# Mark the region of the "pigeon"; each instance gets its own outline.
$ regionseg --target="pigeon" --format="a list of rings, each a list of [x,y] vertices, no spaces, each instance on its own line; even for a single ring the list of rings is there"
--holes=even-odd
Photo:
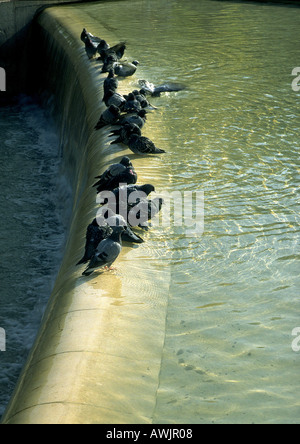
[[[153,97],[158,97],[164,92],[175,92],[183,90],[186,88],[185,85],[174,83],[167,83],[157,86],[151,83],[146,80],[139,80],[139,84],[146,93],[147,93]]]
[[[86,39],[90,39],[92,43],[96,46],[98,46],[101,41],[101,39],[88,32],[87,32],[86,28],[83,28],[83,30],[81,34],[81,39],[84,44],[86,40]]]
[[[159,109],[153,105],[147,100],[146,95],[146,91],[143,89],[139,90],[141,91],[135,90],[133,92],[134,96],[135,94],[136,101],[137,99],[140,103],[142,108],[157,109]]]
[[[121,59],[124,55],[126,47],[126,42],[121,42],[111,47],[107,47],[107,43],[103,40],[104,41],[101,41],[97,48],[100,55],[99,59],[106,63],[109,56],[113,56],[113,57],[116,61]]]
[[[85,276],[89,276],[96,270],[100,268],[106,267],[110,267],[115,261],[119,255],[122,249],[122,244],[121,235],[125,228],[121,226],[116,226],[112,228],[112,232],[109,237],[106,238],[100,242],[95,253],[91,259],[88,266],[82,274]]]
[[[106,106],[108,107],[113,104],[122,110],[123,107],[126,101],[126,100],[123,95],[122,95],[119,93],[112,90],[109,90],[105,95],[103,98],[103,102],[104,101]]]
[[[129,139],[127,145],[131,151],[135,153],[136,154],[144,155],[151,154],[156,154],[165,153],[165,151],[161,149],[156,147],[154,143],[148,138],[147,137],[136,134],[132,134]]]
[[[158,214],[161,209],[164,202],[162,198],[157,198],[151,199],[144,198],[136,200],[138,201],[135,204],[129,203],[127,209],[127,218],[128,222],[132,227],[137,226],[143,229],[148,230],[148,221],[154,218]]]
[[[139,62],[135,60],[132,63],[128,62],[121,63],[121,61],[113,63],[113,67],[116,75],[118,76],[125,77],[132,76],[136,71]]]
[[[89,37],[88,36],[85,40],[85,47],[86,53],[89,59],[91,59],[96,56],[97,50],[97,46],[95,46],[95,45]]]
[[[142,243],[144,242],[143,238],[133,231],[129,225],[127,225],[125,230],[122,234],[122,241],[126,242],[135,243]]]
[[[126,101],[123,107],[123,111],[126,112],[137,112],[141,111],[142,107],[142,106],[140,101],[136,99],[136,96],[132,93],[130,93],[126,96],[124,96],[126,100]]]
[[[140,228],[147,229],[147,221],[149,220],[160,211],[163,201],[161,198],[155,198],[151,200],[146,199],[150,193],[155,191],[155,187],[149,183],[144,185],[123,185],[117,188],[112,191],[115,197],[111,200],[104,200],[105,205],[100,209],[100,213],[107,215],[115,214],[120,215],[126,220],[130,226],[139,226]]]
[[[85,43],[86,38],[90,37],[89,36],[89,34],[86,29],[87,28],[83,28],[83,30],[80,37],[82,42]]]
[[[126,124],[134,124],[141,128],[143,127],[146,121],[146,116],[147,112],[144,108],[137,113],[129,113],[120,117],[118,121],[112,125],[121,125],[121,126]]]
[[[123,216],[122,216],[118,214],[114,214],[111,212],[112,216],[111,214],[106,220],[106,222],[111,228],[117,226],[123,226],[124,230],[121,235],[122,241],[124,241],[132,243],[143,243],[144,241],[140,236],[133,232],[133,231],[127,223]]]
[[[113,192],[118,199],[119,197],[120,192],[126,193],[128,197],[133,192],[137,192],[142,193],[144,194],[140,194],[139,198],[143,198],[148,196],[151,192],[155,192],[155,188],[152,184],[148,184],[140,185],[133,184],[129,185],[124,185],[120,187],[114,188]]]
[[[101,71],[103,73],[109,72],[111,69],[115,69],[114,68],[115,63],[118,63],[119,60],[116,54],[112,53],[107,56],[104,61],[103,64]]]
[[[100,56],[100,52],[104,50],[104,51],[109,49],[110,47],[110,46],[104,39],[100,39],[97,49],[98,49],[99,54]]]
[[[119,120],[120,116],[120,110],[116,105],[112,104],[101,114],[99,119],[95,127],[95,130],[98,130],[102,128],[107,125],[116,123]]]
[[[118,59],[120,60],[124,55],[126,48],[126,42],[123,41],[115,45],[108,50],[108,52],[112,52],[117,55]]]
[[[148,104],[148,102],[146,98],[146,95],[144,94],[142,89],[140,90],[133,90],[132,93],[135,97],[135,99],[139,101],[142,107],[142,108],[146,108]],[[126,99],[126,96],[125,97]]]
[[[110,143],[112,144],[116,144],[121,143],[127,146],[132,135],[136,135],[141,136],[141,130],[139,126],[133,123],[126,123],[123,125],[118,129],[113,130],[110,134],[109,137],[115,136],[119,136],[115,140]]]
[[[97,59],[103,61],[102,73],[103,72],[109,72],[109,70],[113,68],[115,63],[118,63],[121,58],[123,57],[126,47],[126,43],[124,42],[120,42],[120,43],[112,47],[106,48],[108,49],[102,49],[101,47],[101,43],[98,47],[98,51],[100,55],[101,56]]]
[[[104,200],[104,203],[117,214],[122,214],[124,218],[126,213],[127,215],[129,205],[136,205],[136,203],[142,199],[147,198],[151,192],[155,192],[155,187],[151,184],[138,185],[134,184],[135,185],[123,185],[116,188],[112,192],[114,195],[114,199],[111,201]]]
[[[75,265],[81,265],[79,264],[87,263],[93,256],[100,242],[111,234],[112,230],[107,223],[99,226],[96,219],[94,219],[91,224],[89,224],[87,228],[86,235],[85,252],[83,258]]]
[[[104,172],[101,176],[98,176],[95,178],[100,179],[92,186],[97,188],[97,193],[107,190],[112,190],[119,186],[120,183],[127,184],[135,184],[137,181],[137,175],[131,162],[129,158],[125,156],[121,159],[120,163],[110,165]]]
[[[118,81],[114,74],[114,70],[112,69],[110,69],[107,77],[104,81],[103,87],[104,91],[104,97],[108,92],[110,90],[116,93],[116,91],[118,87]]]

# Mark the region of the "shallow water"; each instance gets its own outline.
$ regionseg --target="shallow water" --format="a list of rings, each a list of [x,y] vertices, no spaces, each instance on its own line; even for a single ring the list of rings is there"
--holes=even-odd
[[[153,423],[299,423],[300,413],[299,354],[292,349],[292,330],[300,325],[299,306],[299,117],[300,93],[292,90],[292,69],[299,65],[300,51],[296,43],[299,36],[300,8],[250,3],[180,0],[160,1],[131,1],[78,5],[64,8],[77,17],[78,23],[97,35],[97,25],[104,27],[118,40],[127,40],[129,58],[139,60],[140,64],[134,77],[121,82],[120,89],[125,92],[137,87],[137,79],[145,79],[158,84],[166,81],[181,82],[189,87],[184,91],[167,94],[151,100],[159,109],[150,114],[143,133],[167,151],[165,155],[151,159],[138,159],[134,161],[141,182],[154,184],[160,195],[166,196],[173,191],[199,191],[204,193],[204,231],[188,237],[185,226],[156,226],[145,235],[146,243],[134,249],[125,249],[120,264],[118,279],[122,279],[123,299],[113,303],[126,304],[126,293],[136,292],[143,322],[143,304],[150,304],[160,310],[163,297],[167,300],[166,321],[160,324],[166,330]],[[115,146],[115,155],[121,155],[120,148]],[[146,273],[155,269],[155,276]],[[139,301],[139,294],[143,295],[143,303]]]
[[[1,194],[0,198],[1,216],[0,240],[1,250],[0,328],[5,329],[6,337],[5,351],[0,352],[0,416],[8,401],[35,337],[62,258],[65,239],[66,227],[70,209],[64,207],[59,198],[66,198],[70,196],[70,187],[63,174],[61,158],[59,150],[59,140],[50,117],[46,115],[33,99],[23,95],[17,104],[0,109],[0,158]]]
[[[124,89],[136,88],[137,79],[145,78],[157,84],[167,81],[182,82],[188,86],[186,90],[151,100],[159,109],[149,116],[144,132],[168,152],[163,157],[136,161],[142,182],[152,182],[162,195],[178,190],[204,191],[205,214],[203,234],[187,237],[185,227],[157,227],[144,250],[155,259],[158,269],[168,267],[170,275],[165,342],[156,405],[153,417],[153,423],[299,422],[300,414],[299,354],[292,350],[292,330],[299,325],[299,116],[300,94],[292,90],[292,69],[299,65],[300,51],[297,44],[300,26],[300,10],[291,7],[210,1],[154,1],[118,2],[75,7],[83,13],[84,26],[97,35],[94,19],[116,35],[116,40],[127,40],[129,57],[140,61],[136,76],[123,82]]]

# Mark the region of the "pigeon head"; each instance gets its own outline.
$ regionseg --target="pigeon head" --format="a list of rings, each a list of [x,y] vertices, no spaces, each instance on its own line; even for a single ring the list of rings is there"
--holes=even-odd
[[[148,103],[146,99],[141,101],[141,106],[142,108],[146,108],[148,105]]]
[[[130,160],[127,156],[125,156],[121,159],[120,164],[121,164],[125,166],[126,167],[132,166],[132,164]]]
[[[126,227],[127,225],[126,221],[123,216],[119,214],[115,214],[107,219],[107,224],[112,228],[118,227],[119,228]]]
[[[91,225],[95,226],[99,226],[98,221],[97,223],[97,218],[94,218],[92,222],[91,221]]]
[[[115,105],[113,104],[109,106],[109,109],[112,114],[116,116],[119,116],[120,114],[120,109]]]
[[[108,43],[104,40],[101,40],[97,48],[99,50],[97,51],[103,50],[107,50],[109,47]]]
[[[115,215],[115,213],[109,208],[104,206],[104,207],[99,208],[97,212],[96,219],[94,219],[98,225],[99,226],[106,226],[107,224],[107,219]]]
[[[133,65],[138,66],[139,64],[140,63],[136,60],[132,61],[132,63]]]
[[[123,127],[128,135],[128,136],[131,135],[136,134],[134,135],[140,136],[142,134],[139,126],[133,123],[125,123]]]
[[[140,136],[137,134],[134,133],[130,135],[129,141],[133,143],[137,143],[136,142],[139,138]]]
[[[87,33],[86,28],[83,28],[83,30],[81,34],[81,39],[84,43],[87,36]]]
[[[138,112],[138,116],[139,116],[143,118],[146,116],[147,112],[145,109],[143,109]]]
[[[135,100],[135,96],[133,92],[132,92],[128,94],[128,99],[126,100],[132,100],[130,101]]]
[[[155,192],[155,187],[153,185],[149,184],[146,184],[141,186],[140,185],[139,190],[143,192],[148,196],[151,192]]]

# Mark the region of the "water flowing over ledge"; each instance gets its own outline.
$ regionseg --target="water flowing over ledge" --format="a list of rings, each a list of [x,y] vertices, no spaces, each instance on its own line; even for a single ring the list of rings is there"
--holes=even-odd
[[[41,13],[32,30],[32,37],[39,47],[35,49],[34,55],[38,54],[38,68],[32,81],[35,85],[39,80],[41,99],[52,112],[59,126],[62,154],[73,183],[73,216],[64,258],[55,286],[47,307],[40,330],[11,400],[2,420],[3,424],[32,423],[72,424],[81,423],[151,423],[156,400],[165,330],[166,309],[170,279],[170,273],[167,265],[161,268],[159,260],[148,260],[149,246],[144,245],[136,249],[124,249],[118,261],[118,273],[106,273],[87,279],[81,276],[82,269],[74,266],[82,254],[86,227],[95,216],[96,208],[95,192],[91,187],[95,176],[113,161],[118,160],[124,154],[109,149],[108,128],[96,133],[93,128],[105,106],[101,100],[103,95],[102,83],[106,75],[100,74],[99,63],[89,62],[79,36],[85,22],[66,8],[62,16],[60,8],[53,7]],[[95,23],[95,30],[110,43],[118,38]],[[126,90],[126,81],[120,86]]]

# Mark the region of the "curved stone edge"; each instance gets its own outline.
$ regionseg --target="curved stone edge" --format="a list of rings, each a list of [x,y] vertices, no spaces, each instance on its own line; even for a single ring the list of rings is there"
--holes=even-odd
[[[86,55],[78,36],[78,27],[60,20],[59,8],[51,8],[42,13],[38,20],[36,31],[40,37],[41,48],[46,51],[44,62],[55,67],[55,72],[49,68],[45,80],[49,89],[46,100],[54,100],[53,108],[60,120],[61,136],[65,161],[74,174],[74,190],[73,216],[63,262],[44,316],[40,330],[10,402],[2,419],[2,424],[40,424],[113,423],[150,423],[155,406],[164,337],[164,331],[161,327],[165,321],[165,300],[158,301],[155,307],[150,304],[140,307],[136,301],[136,296],[132,292],[127,304],[117,304],[122,292],[119,277],[108,275],[90,281],[82,278],[81,273],[74,265],[81,256],[86,227],[95,213],[95,197],[90,188],[94,176],[99,173],[99,167],[108,165],[115,155],[103,155],[103,146],[107,143],[109,130],[103,130],[101,134],[95,134],[92,128],[104,107],[101,101],[103,93],[101,86],[106,75],[100,75],[96,65],[87,61]],[[157,277],[162,280],[158,285],[165,285],[170,276],[167,271]],[[59,65],[67,80],[65,85],[58,81]]]

